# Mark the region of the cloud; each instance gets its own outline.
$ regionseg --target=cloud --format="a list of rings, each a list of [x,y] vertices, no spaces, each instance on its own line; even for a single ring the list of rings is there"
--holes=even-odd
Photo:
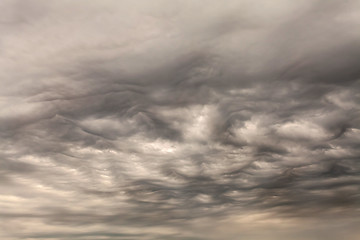
[[[358,235],[359,185],[360,96],[359,67],[358,1],[337,2],[312,0],[299,2],[237,1],[218,2],[212,1],[152,1],[139,3],[110,1],[30,1],[24,5],[18,1],[5,1],[0,5],[6,14],[1,14],[0,93],[0,215],[5,223],[0,228],[0,238],[11,239],[238,239],[334,239],[344,238],[352,240]]]

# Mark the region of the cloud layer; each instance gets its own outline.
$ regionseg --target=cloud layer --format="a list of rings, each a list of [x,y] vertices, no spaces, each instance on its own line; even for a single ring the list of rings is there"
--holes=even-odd
[[[1,1],[0,28],[0,107],[0,239],[168,239],[172,240],[237,239],[345,239],[354,240],[359,238],[360,174],[360,64],[359,1],[230,1],[99,1],[17,1]]]

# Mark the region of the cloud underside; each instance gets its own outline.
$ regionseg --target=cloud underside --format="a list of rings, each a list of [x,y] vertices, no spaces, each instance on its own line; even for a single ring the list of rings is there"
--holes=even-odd
[[[279,1],[276,5],[265,1],[229,1],[225,2],[155,1],[137,3],[112,1],[26,1],[5,1],[0,5],[5,13],[0,18],[0,84],[0,217],[4,223],[0,228],[0,237],[7,239],[278,239],[356,239],[360,199],[360,68],[359,1]]]

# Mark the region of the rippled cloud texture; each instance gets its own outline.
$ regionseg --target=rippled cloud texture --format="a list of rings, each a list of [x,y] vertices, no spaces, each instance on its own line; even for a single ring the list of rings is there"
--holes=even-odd
[[[1,0],[0,8],[0,239],[115,240],[317,240],[360,239],[360,173],[360,1],[302,0],[250,1],[125,1],[91,0],[31,1]]]

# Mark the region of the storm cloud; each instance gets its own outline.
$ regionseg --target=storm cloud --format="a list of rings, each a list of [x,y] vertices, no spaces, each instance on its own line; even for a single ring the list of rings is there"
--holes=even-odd
[[[299,1],[247,1],[167,1],[163,0],[137,1],[94,0],[88,1],[3,0],[0,6],[0,239],[57,239],[207,240],[218,239],[234,240],[289,239],[332,240],[343,239],[354,240],[359,239],[360,169],[360,0],[342,1],[309,0]]]

